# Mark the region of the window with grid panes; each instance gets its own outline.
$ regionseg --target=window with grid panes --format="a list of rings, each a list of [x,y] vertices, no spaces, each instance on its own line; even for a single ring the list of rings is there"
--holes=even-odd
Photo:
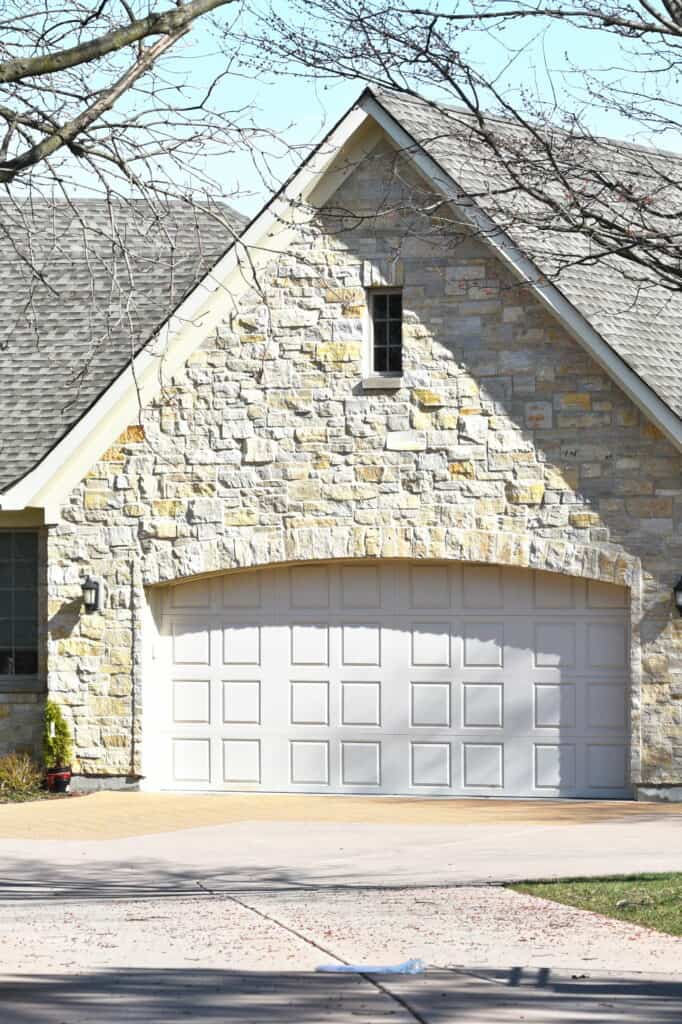
[[[38,667],[37,627],[38,623],[37,599],[38,581],[38,536],[35,532],[13,531],[0,531],[0,676],[36,675]]]
[[[394,373],[398,374],[402,372],[402,293],[396,290],[383,292],[379,291],[372,292],[370,301],[372,328],[372,370],[376,373]]]

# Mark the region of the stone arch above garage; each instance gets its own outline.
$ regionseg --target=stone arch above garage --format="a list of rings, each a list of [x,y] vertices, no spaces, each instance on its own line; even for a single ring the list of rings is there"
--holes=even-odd
[[[631,590],[633,602],[639,597],[641,565],[639,560],[619,549],[537,537],[529,533],[507,533],[488,531],[466,531],[427,526],[383,528],[335,525],[273,532],[250,530],[245,538],[235,537],[188,544],[183,550],[174,549],[166,559],[155,552],[154,558],[142,561],[142,583],[147,586],[212,573],[264,567],[297,562],[343,559],[441,559],[529,568],[626,586]]]

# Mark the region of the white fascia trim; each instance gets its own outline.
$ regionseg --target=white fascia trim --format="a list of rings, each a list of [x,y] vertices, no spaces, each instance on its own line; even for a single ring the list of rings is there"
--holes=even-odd
[[[97,401],[35,468],[0,497],[0,510],[16,510],[28,507],[49,508],[49,521],[56,521],[59,500],[74,484],[68,479],[62,488],[52,483],[71,458],[100,430],[119,408],[127,413],[132,399],[137,407],[138,390],[158,378],[159,367],[172,370],[203,342],[212,298],[218,290],[222,290],[231,276],[240,275],[246,284],[250,265],[261,249],[269,252],[282,247],[282,241],[296,222],[298,204],[303,203],[320,184],[321,179],[343,147],[368,120],[368,114],[357,104],[346,114],[283,188],[264,208],[169,318],[163,324],[132,362],[108,388]],[[124,415],[101,448],[99,454],[122,432],[129,422]],[[340,180],[334,184],[334,189],[351,170],[350,166],[340,172]]]
[[[376,120],[398,148],[410,158],[423,176],[446,198],[477,232],[516,276],[528,284],[541,302],[561,323],[574,339],[580,343],[631,399],[656,425],[677,448],[682,450],[682,421],[618,355],[584,317],[518,248],[508,235],[478,206],[464,195],[457,183],[402,127],[375,98],[365,94],[359,104]]]

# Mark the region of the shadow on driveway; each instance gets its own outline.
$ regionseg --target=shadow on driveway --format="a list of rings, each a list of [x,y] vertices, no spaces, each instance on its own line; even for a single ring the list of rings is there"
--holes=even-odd
[[[203,870],[199,868],[172,869],[165,863],[153,860],[137,860],[132,864],[123,861],[75,862],[71,866],[53,864],[37,859],[12,860],[5,857],[0,868],[0,902],[72,902],[164,899],[206,895],[230,895],[266,893],[391,891],[421,890],[431,888],[455,888],[472,884],[464,881],[437,883],[432,886],[419,882],[412,885],[401,882],[372,882],[363,874],[361,862],[356,879],[345,871],[345,883],[340,883],[335,872],[327,883],[323,878],[300,881],[290,869],[273,866],[257,870],[237,865],[218,869]]]
[[[434,970],[417,977],[376,976],[377,985],[360,976],[301,973],[238,972],[196,969],[104,971],[75,976],[14,976],[0,981],[0,1001],[3,1024],[116,1024],[123,1021],[170,1024],[190,1020],[197,1024],[339,1024],[356,1020],[365,1024],[420,1022],[424,1024],[524,1021],[528,1024],[594,1024],[613,1021],[627,1024],[677,1024],[682,1014],[682,981],[646,980],[630,977],[553,975],[548,969],[528,971],[516,966],[510,970],[487,970],[475,972]]]

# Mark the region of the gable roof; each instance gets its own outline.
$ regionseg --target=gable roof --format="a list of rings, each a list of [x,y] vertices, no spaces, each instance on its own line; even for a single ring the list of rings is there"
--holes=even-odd
[[[45,456],[121,372],[161,323],[229,246],[245,221],[238,213],[224,206],[205,213],[176,201],[153,212],[147,202],[68,201],[0,204],[0,379],[0,491],[5,491]]]
[[[493,250],[532,291],[678,448],[682,450],[682,409],[665,378],[665,346],[672,337],[676,320],[666,324],[664,341],[659,341],[657,316],[653,327],[642,314],[636,321],[643,329],[632,336],[622,327],[607,339],[592,324],[607,321],[610,315],[591,267],[568,297],[540,266],[543,259],[551,259],[552,247],[527,246],[530,257],[524,252],[525,239],[514,240],[503,217],[503,227],[486,212],[486,181],[493,182],[493,169],[480,168],[472,180],[464,176],[475,169],[473,150],[456,146],[458,114],[428,102],[367,89],[254,219],[243,229],[240,216],[229,210],[236,226],[229,231],[233,240],[226,248],[215,239],[215,252],[223,254],[216,261],[210,257],[213,220],[208,223],[207,243],[187,261],[194,270],[183,279],[191,283],[181,302],[170,307],[159,301],[143,328],[126,334],[124,344],[116,347],[118,372],[103,368],[99,381],[105,389],[79,414],[56,442],[24,460],[24,474],[0,493],[0,507],[9,510],[44,506],[48,521],[56,521],[60,501],[139,410],[139,397],[158,387],[159,361],[171,372],[206,338],[206,325],[217,316],[214,297],[219,289],[236,310],[235,297],[260,259],[285,250],[304,204],[323,205],[358,164],[359,154],[372,152],[365,129],[372,123],[378,124],[433,186],[480,232]],[[67,321],[61,325],[57,336],[67,359],[72,347]],[[152,274],[159,250],[153,245],[143,253],[142,264]],[[201,217],[192,225],[195,239],[202,237]],[[146,337],[164,342],[161,350],[144,341]],[[471,183],[469,196],[454,174]],[[198,281],[195,275],[199,266],[208,268]],[[642,353],[638,336],[648,333]],[[167,286],[168,262],[160,286]],[[182,244],[172,250],[187,254]],[[621,277],[617,266],[608,273]],[[188,237],[180,230],[177,243]],[[625,315],[618,302],[615,314]],[[82,293],[75,296],[82,309]],[[4,440],[0,421],[0,444]]]
[[[505,166],[505,157],[512,162],[519,147],[530,143],[528,134],[501,120],[494,120],[495,139],[502,156],[498,159],[480,137],[470,113],[401,94],[372,89],[371,96],[460,187],[505,232],[541,273],[550,281],[615,352],[678,417],[682,414],[682,293],[661,287],[653,273],[615,254],[605,254],[583,234],[565,231],[565,221],[552,231],[549,210],[516,187]],[[661,182],[682,180],[682,156],[608,139],[564,139],[559,132],[552,148],[562,176],[585,191],[585,175],[633,183],[636,191],[650,185],[658,190],[657,205],[666,204],[671,214],[677,209],[682,218],[679,188],[669,188],[670,195],[661,196]],[[561,198],[557,182],[550,174],[542,181],[543,187]],[[612,212],[604,202],[603,213]]]

